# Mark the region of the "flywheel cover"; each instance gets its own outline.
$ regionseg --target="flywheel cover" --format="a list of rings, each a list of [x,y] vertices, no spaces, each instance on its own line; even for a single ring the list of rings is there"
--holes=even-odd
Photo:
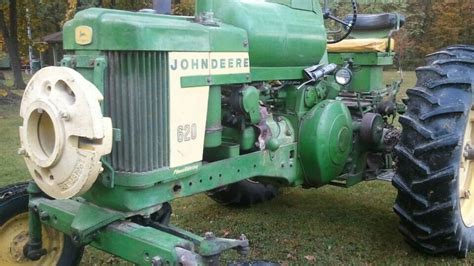
[[[20,128],[21,147],[19,153],[24,156],[26,164],[33,179],[42,190],[51,197],[58,199],[65,199],[80,195],[88,191],[102,170],[101,157],[111,152],[112,144],[112,123],[110,118],[103,117],[100,104],[103,99],[102,95],[96,87],[75,70],[65,67],[46,67],[37,72],[30,81],[24,93],[19,114],[23,119],[23,124]]]

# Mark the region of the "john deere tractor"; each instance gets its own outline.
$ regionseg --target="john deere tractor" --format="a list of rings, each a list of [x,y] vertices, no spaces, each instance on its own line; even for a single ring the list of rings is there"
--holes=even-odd
[[[219,255],[230,248],[245,256],[251,248],[245,234],[237,239],[219,238],[210,232],[200,236],[173,226],[170,221],[171,200],[201,193],[224,205],[247,206],[275,198],[280,187],[316,188],[327,185],[349,187],[366,180],[391,180],[399,192],[393,209],[400,217],[400,230],[410,244],[428,253],[465,255],[473,246],[474,234],[474,172],[474,116],[472,97],[474,47],[455,45],[428,56],[427,66],[418,69],[417,87],[407,91],[408,99],[397,103],[400,83],[383,84],[383,67],[392,65],[394,57],[392,34],[403,26],[404,18],[397,14],[358,15],[355,0],[350,1],[348,16],[337,16],[326,0],[323,6],[316,0],[196,0],[195,16],[187,17],[159,14],[153,10],[130,12],[94,8],[79,12],[63,29],[65,55],[59,67],[47,67],[35,74],[25,90],[20,111],[23,123],[19,130],[21,143],[18,153],[23,156],[32,178],[31,182],[8,186],[0,190],[0,265],[71,265],[79,262],[85,245],[89,245],[139,265],[196,265],[219,264]],[[394,125],[398,120],[403,130]]]

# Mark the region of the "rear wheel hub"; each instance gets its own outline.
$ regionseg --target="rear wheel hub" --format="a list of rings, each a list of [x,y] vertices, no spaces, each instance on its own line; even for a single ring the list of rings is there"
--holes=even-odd
[[[469,116],[465,132],[463,144],[463,154],[461,158],[460,171],[459,185],[459,189],[461,212],[462,219],[466,226],[471,227],[474,225],[474,195],[471,195],[474,190],[474,183],[472,179],[474,167],[474,147],[471,145],[474,145],[474,111],[471,110]]]

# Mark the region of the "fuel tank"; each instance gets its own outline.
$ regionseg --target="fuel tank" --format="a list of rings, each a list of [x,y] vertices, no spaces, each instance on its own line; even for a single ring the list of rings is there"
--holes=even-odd
[[[269,0],[265,1],[253,0],[213,0],[213,15],[221,22],[243,29],[247,32],[251,67],[284,67],[305,66],[317,64],[324,55],[326,48],[326,34],[321,7],[318,0]]]

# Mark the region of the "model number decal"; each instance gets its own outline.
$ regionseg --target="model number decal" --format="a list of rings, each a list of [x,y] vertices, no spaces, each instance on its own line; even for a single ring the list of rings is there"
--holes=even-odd
[[[182,125],[178,126],[177,131],[177,140],[179,143],[191,141],[195,140],[197,137],[197,127],[196,123],[192,123],[194,124],[190,124]]]

